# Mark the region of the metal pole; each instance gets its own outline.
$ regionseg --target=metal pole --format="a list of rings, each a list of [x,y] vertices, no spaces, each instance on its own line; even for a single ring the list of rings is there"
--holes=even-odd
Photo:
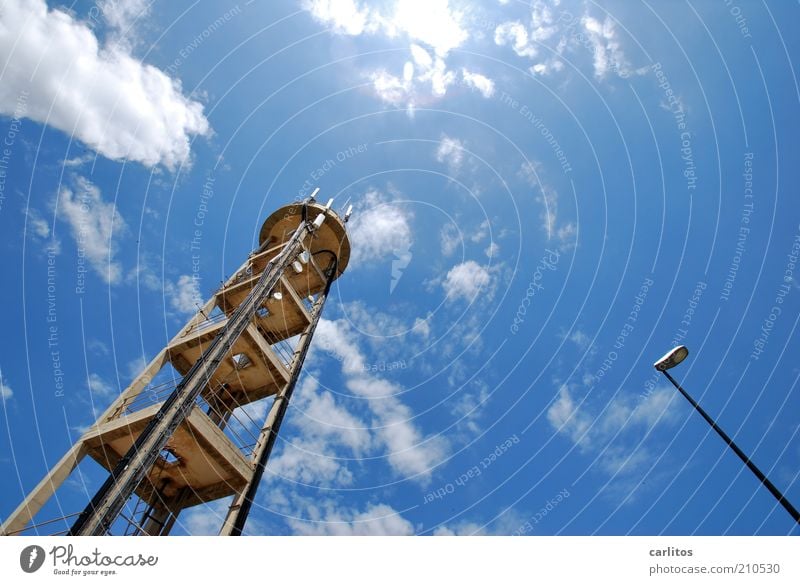
[[[680,392],[728,445],[786,510],[799,525],[800,523],[800,513],[778,489],[772,483],[751,460],[682,387],[666,370],[662,370],[664,374]]]
[[[297,382],[316,327],[318,323],[334,277],[338,261],[334,254],[332,264],[326,271],[326,283],[323,293],[317,300],[311,322],[301,336],[292,364],[290,379],[279,395],[275,398],[259,437],[258,443],[254,450],[253,460],[255,461],[253,475],[244,490],[236,496],[230,507],[224,523],[220,531],[220,536],[241,536],[253,502],[273,448],[290,400]]]
[[[268,263],[256,284],[247,297],[232,313],[226,324],[191,368],[120,461],[70,529],[68,535],[101,535],[107,532],[125,504],[154,463],[176,428],[181,424],[193,407],[196,399],[209,382],[221,361],[250,322],[257,308],[269,295],[288,265],[292,261],[306,236],[319,226],[306,221],[298,227],[279,255]]]

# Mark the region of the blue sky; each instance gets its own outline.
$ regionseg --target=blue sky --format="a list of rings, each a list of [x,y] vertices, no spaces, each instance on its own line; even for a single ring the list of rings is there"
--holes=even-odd
[[[787,534],[798,531],[789,516],[651,365],[672,346],[684,342],[692,353],[674,374],[796,505],[800,500],[800,369],[796,366],[800,216],[796,201],[798,108],[796,3],[710,2],[449,1],[274,0],[157,3],[140,0],[65,3],[6,0],[0,6],[0,137],[3,336],[0,518],[7,515],[130,380],[255,246],[260,225],[272,211],[319,186],[323,197],[353,203],[351,264],[334,289],[247,528],[256,534]],[[78,511],[106,476],[88,459],[42,512],[41,520]],[[175,533],[216,533],[226,501],[184,511]],[[266,409],[263,403],[247,411],[257,419]]]

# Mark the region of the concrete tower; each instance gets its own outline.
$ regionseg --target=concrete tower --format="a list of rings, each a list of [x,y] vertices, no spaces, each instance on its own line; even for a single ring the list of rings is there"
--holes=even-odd
[[[67,516],[73,524],[67,534],[82,535],[117,534],[168,535],[182,509],[221,498],[234,496],[220,531],[221,536],[241,533],[333,281],[343,273],[349,261],[350,246],[345,227],[349,212],[342,218],[328,206],[319,204],[312,198],[280,209],[267,218],[261,229],[258,248],[156,356],[60,460],[0,527],[3,535],[19,534],[42,525],[29,525],[41,508],[87,454],[111,473],[81,514]],[[254,442],[236,441],[228,425],[243,406],[272,399],[264,420],[255,427]],[[169,365],[175,380],[156,385],[160,372]]]

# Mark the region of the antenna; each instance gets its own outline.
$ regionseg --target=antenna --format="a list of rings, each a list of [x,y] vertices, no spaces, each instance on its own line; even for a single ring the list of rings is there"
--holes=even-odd
[[[309,197],[309,202],[313,203],[315,200],[316,195],[319,193],[320,189],[319,187],[316,187]]]
[[[349,205],[345,213],[344,218],[344,222],[347,223],[351,215],[353,210],[353,206]]]

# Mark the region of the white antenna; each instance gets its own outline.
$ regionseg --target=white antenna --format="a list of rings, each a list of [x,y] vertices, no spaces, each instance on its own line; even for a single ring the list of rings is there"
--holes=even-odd
[[[326,209],[329,210],[330,210],[334,200],[332,197],[327,203],[326,205]]]
[[[353,210],[353,206],[351,204],[347,209],[344,216],[344,222],[346,223],[349,219],[351,215]]]
[[[310,202],[314,202],[316,196],[320,190],[320,188],[318,187],[314,189],[309,198]]]

